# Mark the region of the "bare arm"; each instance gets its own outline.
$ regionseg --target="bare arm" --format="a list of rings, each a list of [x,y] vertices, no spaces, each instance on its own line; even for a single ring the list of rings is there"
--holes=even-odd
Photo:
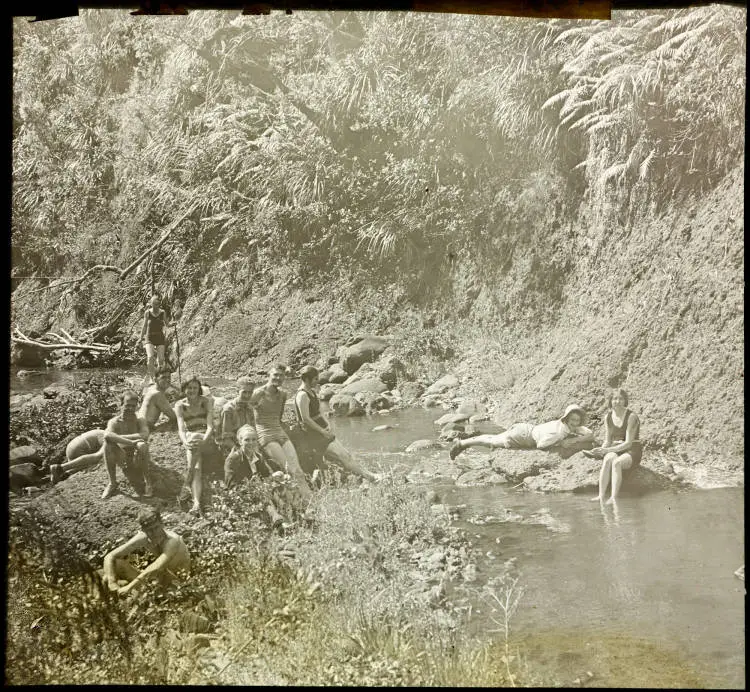
[[[207,424],[206,431],[204,437],[207,440],[211,438],[213,434],[214,416],[213,409],[214,411],[213,398],[210,396],[205,397],[207,404]]]
[[[163,571],[177,552],[179,546],[177,540],[168,540],[161,555],[160,555],[146,567],[129,583],[125,586],[119,589],[119,593],[123,595],[127,593],[140,583],[146,580],[151,576]]]
[[[103,567],[105,579],[111,581],[116,581],[116,576],[114,568],[116,558],[124,557],[130,554],[134,551],[147,545],[147,538],[143,532],[139,532],[127,542],[117,547],[105,555],[103,562]]]
[[[178,429],[178,434],[182,442],[186,446],[188,446],[187,433],[188,433],[184,418],[183,407],[184,405],[182,399],[175,404],[175,413]]]
[[[221,416],[221,445],[225,448],[231,448],[234,444],[235,437],[237,430],[237,425],[234,413],[231,407],[226,406],[222,409]]]
[[[302,421],[307,428],[315,431],[328,438],[332,438],[333,437],[332,433],[315,422],[310,415],[309,409],[310,398],[306,391],[301,390],[297,392],[296,398],[297,403],[302,419]]]
[[[148,319],[147,315],[149,311],[147,307],[144,316],[141,333],[140,338],[141,341],[143,341],[145,337],[147,329]]]
[[[176,422],[176,414],[169,401],[166,394],[159,392],[156,396],[154,403],[155,403],[159,411],[165,414],[172,423]]]
[[[108,423],[104,433],[104,441],[124,446],[136,446],[141,441],[143,441],[142,433],[122,434],[116,433],[114,430],[114,419],[111,419]]]
[[[633,445],[633,442],[637,439],[636,435],[636,431],[639,425],[639,421],[637,415],[632,412],[629,417],[628,424],[626,431],[626,438],[624,442],[620,442],[612,446],[607,447],[605,444],[605,451],[621,454],[630,451]]]

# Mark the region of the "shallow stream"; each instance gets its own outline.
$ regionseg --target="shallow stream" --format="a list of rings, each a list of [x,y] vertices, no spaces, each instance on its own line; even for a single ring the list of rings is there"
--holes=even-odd
[[[606,639],[636,653],[628,659],[634,667],[655,665],[654,660],[646,661],[640,641],[677,656],[698,673],[705,687],[745,688],[744,583],[732,573],[744,562],[744,497],[742,488],[666,490],[637,497],[621,497],[616,509],[590,501],[590,495],[567,494],[538,494],[502,486],[461,488],[443,480],[432,484],[446,505],[463,506],[456,521],[483,556],[477,567],[477,590],[511,559],[524,592],[510,626],[517,636],[548,637],[543,646],[547,654],[556,647],[562,653],[549,663],[561,673],[563,685],[581,678],[592,665],[597,640]],[[408,454],[403,451],[413,440],[436,437],[435,421],[444,411],[415,409],[374,416],[334,420],[337,436],[369,467],[406,471],[423,456],[447,457],[444,449]],[[37,390],[53,381],[86,378],[86,372],[54,372],[21,380],[11,374],[11,393]],[[496,628],[482,600],[471,601],[474,627],[480,632]],[[208,379],[208,385],[218,389],[230,383]],[[375,432],[374,427],[387,424],[393,428]],[[506,521],[513,514],[521,521]]]

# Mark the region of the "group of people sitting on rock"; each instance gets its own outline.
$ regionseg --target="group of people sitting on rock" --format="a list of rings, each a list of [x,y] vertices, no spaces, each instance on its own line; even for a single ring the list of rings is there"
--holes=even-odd
[[[122,393],[119,413],[107,422],[106,428],[89,431],[72,439],[66,449],[66,462],[50,467],[51,481],[56,483],[68,474],[104,461],[110,479],[102,494],[102,500],[118,493],[117,466],[124,468],[135,477],[134,485],[136,492],[146,497],[154,494],[150,470],[151,461],[148,441],[151,431],[164,427],[157,423],[163,413],[167,419],[165,426],[175,425],[186,454],[186,471],[180,500],[192,498],[191,514],[200,515],[203,490],[203,459],[219,454],[224,458],[224,483],[227,489],[251,474],[266,477],[277,471],[289,474],[303,500],[310,500],[311,489],[308,479],[323,459],[369,481],[376,481],[378,476],[362,467],[336,438],[321,410],[317,393],[319,372],[312,366],[306,366],[300,373],[301,384],[294,397],[296,424],[289,433],[281,419],[289,394],[282,386],[285,375],[284,366],[275,366],[269,371],[267,383],[255,389],[247,376],[237,379],[237,396],[223,404],[218,418],[214,413],[214,398],[204,393],[204,387],[195,375],[182,384],[183,397],[172,406],[167,396],[172,373],[166,368],[156,371],[154,386],[147,390],[139,409],[139,397],[132,389]],[[305,451],[304,466],[300,463],[297,446]],[[290,433],[295,437],[295,445],[290,438]]]
[[[599,478],[599,491],[595,501],[614,503],[619,494],[624,474],[638,466],[642,456],[642,445],[639,438],[640,422],[638,415],[628,408],[629,399],[626,391],[620,388],[613,391],[608,397],[603,446],[590,448],[594,440],[594,432],[585,426],[587,415],[583,408],[574,404],[567,407],[562,417],[542,424],[516,423],[503,433],[478,435],[454,442],[449,451],[450,458],[454,460],[464,449],[477,446],[495,449],[539,449],[572,453],[578,451],[588,457],[602,460]],[[605,499],[611,481],[611,494],[609,500]]]

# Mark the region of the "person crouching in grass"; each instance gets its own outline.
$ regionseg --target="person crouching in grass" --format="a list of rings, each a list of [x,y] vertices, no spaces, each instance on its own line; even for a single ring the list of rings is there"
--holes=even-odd
[[[138,518],[140,529],[131,539],[109,552],[104,558],[103,567],[99,572],[106,586],[120,595],[126,595],[137,586],[150,580],[154,580],[164,587],[189,574],[191,564],[190,555],[181,536],[165,528],[159,512],[152,508],[146,508],[139,513]],[[138,549],[144,549],[150,552],[155,558],[150,564],[140,571],[126,558]]]

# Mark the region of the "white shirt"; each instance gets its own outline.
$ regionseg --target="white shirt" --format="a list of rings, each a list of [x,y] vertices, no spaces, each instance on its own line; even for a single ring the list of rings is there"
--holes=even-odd
[[[593,432],[584,426],[580,426],[576,428],[571,428],[560,419],[557,419],[552,421],[534,426],[531,434],[537,445],[537,448],[544,449],[555,445],[570,436],[582,436]]]

